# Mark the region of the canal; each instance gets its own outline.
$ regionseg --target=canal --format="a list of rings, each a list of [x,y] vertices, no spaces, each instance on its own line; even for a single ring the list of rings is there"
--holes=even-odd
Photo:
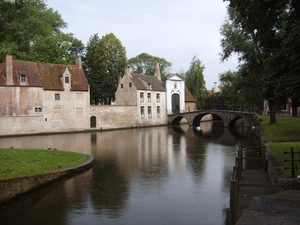
[[[223,122],[203,122],[200,130],[185,124],[174,126],[166,126],[86,133],[80,133],[32,136],[0,138],[0,148],[7,148],[11,146],[15,148],[33,148],[42,149],[55,148],[59,150],[72,151],[93,155],[95,159],[93,167],[89,170],[81,173],[52,183],[23,196],[12,203],[2,206],[0,210],[0,224],[7,224],[41,224],[45,225],[118,224],[224,224],[227,209],[229,205],[229,193],[232,170],[239,145],[260,145],[260,141],[256,131],[248,124],[244,122],[237,123],[235,129],[223,128]],[[256,167],[251,163],[245,162],[245,167]]]

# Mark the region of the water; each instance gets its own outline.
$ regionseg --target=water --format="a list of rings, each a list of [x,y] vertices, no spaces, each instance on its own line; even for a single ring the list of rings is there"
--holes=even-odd
[[[196,224],[224,224],[226,214],[225,210],[229,204],[229,192],[232,169],[239,145],[259,145],[259,138],[247,124],[241,124],[234,130],[224,129],[221,123],[206,122],[201,124],[201,132],[187,125],[168,127],[168,126],[90,133],[83,133],[37,136],[0,138],[0,148],[14,146],[14,148],[54,148],[90,154],[95,157],[94,166],[89,170],[74,176],[63,179],[41,188],[22,197],[10,204],[4,205],[0,212],[0,224],[41,224],[45,225],[76,224]]]

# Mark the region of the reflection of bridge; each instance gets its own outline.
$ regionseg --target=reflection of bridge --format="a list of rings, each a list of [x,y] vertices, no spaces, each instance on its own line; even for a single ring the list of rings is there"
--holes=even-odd
[[[243,117],[252,120],[255,114],[255,113],[237,111],[217,110],[211,109],[209,110],[200,110],[192,112],[183,113],[173,114],[168,115],[168,124],[173,124],[171,125],[179,124],[182,118],[185,118],[191,126],[195,126],[199,125],[202,118],[206,115],[210,114],[215,118],[217,117],[222,119],[224,124],[224,127],[232,127],[239,118]]]

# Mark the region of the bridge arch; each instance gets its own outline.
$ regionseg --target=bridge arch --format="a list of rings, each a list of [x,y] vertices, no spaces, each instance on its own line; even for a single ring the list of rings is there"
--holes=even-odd
[[[223,110],[201,110],[192,112],[185,113],[181,113],[168,115],[168,123],[174,125],[179,124],[182,119],[185,118],[191,126],[197,126],[199,125],[202,118],[206,115],[211,114],[214,118],[215,119],[220,119],[223,121],[224,127],[233,127],[235,123],[239,118],[244,117],[248,118],[252,120],[255,114],[254,113],[244,112],[229,111]]]
[[[224,123],[224,119],[220,116],[217,114],[216,114],[209,112],[202,112],[204,113],[200,113],[195,116],[191,122],[190,125],[194,126],[198,126],[200,123],[203,117],[207,115],[212,115],[213,119],[216,120],[223,120]]]

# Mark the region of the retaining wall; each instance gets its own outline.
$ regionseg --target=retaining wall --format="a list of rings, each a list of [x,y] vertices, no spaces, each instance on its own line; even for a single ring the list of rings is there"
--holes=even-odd
[[[61,169],[60,171],[56,172],[45,173],[36,175],[16,178],[0,180],[0,204],[8,201],[14,198],[24,194],[34,189],[65,176],[70,174],[88,169],[92,166],[94,160],[94,156],[89,156],[88,160],[84,163],[80,165],[74,167]]]

